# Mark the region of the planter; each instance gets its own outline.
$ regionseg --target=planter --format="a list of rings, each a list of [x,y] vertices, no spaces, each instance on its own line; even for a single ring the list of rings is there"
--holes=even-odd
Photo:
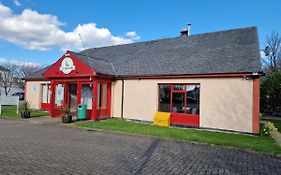
[[[25,119],[26,118],[30,118],[31,114],[31,112],[29,111],[24,111],[22,112],[21,113],[21,118]]]
[[[63,115],[62,118],[62,123],[71,123],[72,121],[72,115],[70,114],[66,115]]]

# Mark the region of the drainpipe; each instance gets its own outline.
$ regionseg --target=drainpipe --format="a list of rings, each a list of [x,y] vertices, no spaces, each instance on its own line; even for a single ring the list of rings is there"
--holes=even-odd
[[[122,92],[121,105],[121,119],[123,119],[124,113],[123,115],[124,111],[123,113],[124,109],[124,81],[122,78]]]

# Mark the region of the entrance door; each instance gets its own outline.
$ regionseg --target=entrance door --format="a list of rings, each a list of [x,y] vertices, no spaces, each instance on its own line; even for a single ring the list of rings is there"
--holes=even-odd
[[[97,117],[100,118],[106,118],[110,117],[110,107],[111,89],[111,83],[107,83],[105,82],[103,83],[98,83],[97,92],[96,104],[97,112]]]
[[[65,85],[64,83],[56,83],[58,84],[54,84],[53,102],[52,116],[58,116],[62,115],[63,108],[65,103],[64,97]]]
[[[76,115],[77,105],[77,83],[70,83],[69,86],[69,106],[70,112],[75,113]]]
[[[87,111],[86,115],[88,120],[89,118],[90,120],[92,111],[93,97],[93,84],[91,83],[84,83],[83,81],[81,89],[82,90],[81,95],[81,104],[85,104],[87,105],[86,107]]]

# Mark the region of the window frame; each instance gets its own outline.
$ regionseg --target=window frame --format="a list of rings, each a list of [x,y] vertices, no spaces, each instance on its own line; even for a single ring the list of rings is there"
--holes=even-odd
[[[180,114],[189,115],[200,115],[200,99],[201,95],[199,90],[199,113],[197,114],[190,114],[186,113],[186,108],[187,104],[186,99],[187,92],[186,91],[186,86],[193,86],[191,85],[198,86],[198,84],[201,89],[201,84],[199,83],[158,83],[158,111],[160,112],[164,112],[159,110],[160,108],[160,86],[170,86],[170,113]],[[184,95],[184,113],[181,113],[173,112],[172,105],[173,107],[172,96],[173,98],[173,93],[183,93]],[[174,85],[182,85],[184,86],[183,90],[178,90],[174,89]]]

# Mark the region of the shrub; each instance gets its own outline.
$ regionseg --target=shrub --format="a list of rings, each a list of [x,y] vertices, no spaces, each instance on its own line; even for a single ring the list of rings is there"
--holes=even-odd
[[[273,115],[281,116],[281,73],[279,72],[275,72],[266,77],[265,81],[262,82],[261,87],[261,112],[264,113],[268,114]]]
[[[278,130],[277,129],[272,122],[268,122],[265,126],[265,124],[262,124],[261,128],[261,132],[260,132],[262,136],[269,136],[270,135],[270,131],[274,130]]]

